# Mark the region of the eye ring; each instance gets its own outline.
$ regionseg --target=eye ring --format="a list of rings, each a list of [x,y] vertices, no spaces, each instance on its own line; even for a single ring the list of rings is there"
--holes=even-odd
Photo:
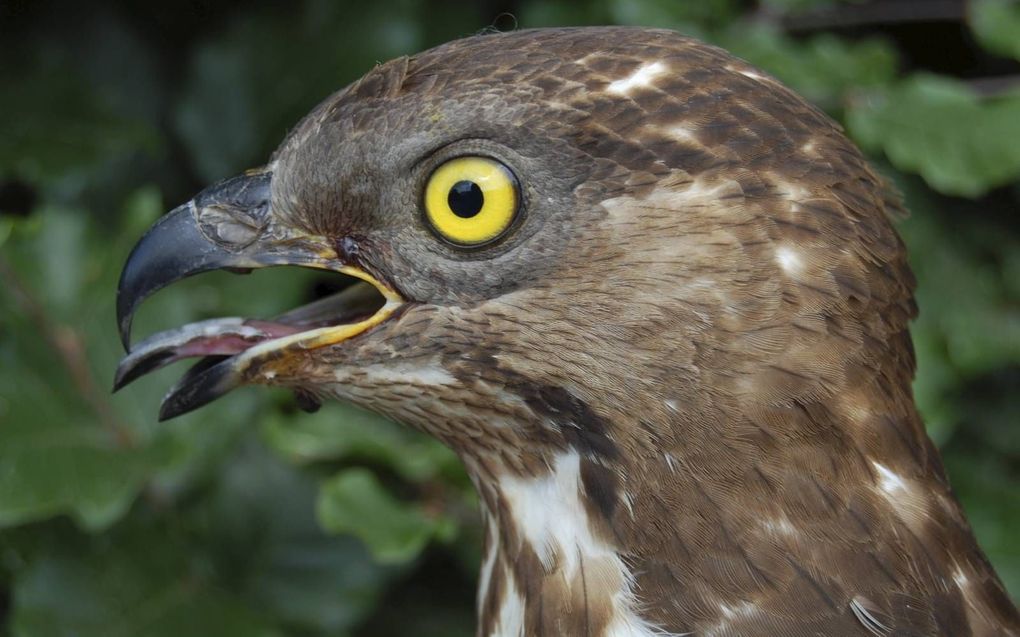
[[[423,202],[425,220],[435,234],[448,243],[461,247],[480,247],[501,238],[513,225],[520,208],[520,190],[515,174],[501,162],[485,156],[459,156],[446,161],[433,170],[426,182]]]

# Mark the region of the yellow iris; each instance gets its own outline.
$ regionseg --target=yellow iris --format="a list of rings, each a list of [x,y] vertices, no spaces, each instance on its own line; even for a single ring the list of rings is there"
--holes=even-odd
[[[506,167],[493,159],[472,156],[455,158],[439,166],[429,178],[425,191],[424,203],[428,221],[441,236],[451,242],[462,245],[477,245],[496,239],[512,224],[518,208],[518,195],[515,179]]]

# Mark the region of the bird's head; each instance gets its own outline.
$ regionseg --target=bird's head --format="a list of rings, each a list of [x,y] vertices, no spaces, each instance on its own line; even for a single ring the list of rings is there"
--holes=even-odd
[[[549,463],[553,453],[571,449],[602,464],[674,442],[696,451],[703,440],[726,439],[733,454],[757,440],[736,421],[719,430],[720,415],[789,407],[795,399],[837,392],[861,357],[865,341],[903,330],[909,290],[887,263],[899,245],[885,217],[878,181],[832,123],[779,84],[724,52],[665,31],[617,29],[528,31],[473,37],[383,64],[315,108],[288,136],[266,166],[213,186],[160,220],[135,248],[124,269],[118,296],[120,327],[127,346],[132,313],[146,296],[176,280],[202,271],[288,265],[337,271],[362,280],[340,293],[270,320],[214,319],[155,335],[136,345],[119,369],[118,385],[185,356],[213,356],[186,374],[164,401],[161,416],[171,417],[198,407],[243,383],[291,386],[309,401],[340,397],[427,431],[457,450],[477,475],[528,471]],[[878,295],[889,316],[866,327],[861,312]]]
[[[902,245],[888,219],[896,201],[835,124],[773,79],[717,49],[666,31],[606,28],[527,31],[473,37],[381,65],[321,104],[290,133],[266,166],[211,187],[157,222],[129,256],[118,290],[118,316],[126,347],[134,310],[151,292],[202,271],[288,265],[340,272],[358,281],[341,292],[271,319],[213,319],[151,336],[133,347],[117,371],[118,386],[177,359],[204,356],[164,398],[164,419],[194,409],[245,383],[291,387],[309,406],[336,396],[428,432],[459,452],[479,491],[488,527],[479,598],[480,634],[969,634],[968,621],[1016,621],[1006,597],[977,549],[913,405],[910,387],[914,366],[908,331],[913,283]]]

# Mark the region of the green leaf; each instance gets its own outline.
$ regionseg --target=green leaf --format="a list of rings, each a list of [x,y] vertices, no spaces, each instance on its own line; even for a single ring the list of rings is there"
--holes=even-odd
[[[353,468],[342,471],[323,484],[318,500],[317,515],[323,527],[332,533],[351,533],[363,541],[378,561],[387,564],[399,564],[408,562],[415,558],[433,537],[442,532],[444,524],[441,520],[425,515],[416,504],[399,501],[387,491],[370,471],[362,468]]]
[[[812,102],[826,109],[833,110],[842,106],[848,93],[866,87],[881,87],[891,82],[895,76],[897,57],[894,47],[883,40],[871,39],[859,41],[849,41],[830,34],[822,34],[803,40],[796,40],[774,29],[755,25],[736,24],[717,38],[717,43],[739,56],[771,73]]]
[[[587,3],[580,3],[575,0],[525,0],[521,5],[517,14],[521,28],[531,28],[557,26],[577,26],[606,24],[611,22],[609,6],[609,0],[599,0]]]
[[[921,313],[911,328],[918,364],[914,394],[931,436],[939,443],[947,440],[961,421],[974,414],[983,403],[975,405],[959,396],[959,388],[1020,360],[1020,314],[1016,301],[1018,295],[1008,266],[1020,250],[1020,242],[996,223],[984,204],[936,197],[916,179],[904,179],[899,184],[913,215],[899,223],[918,282],[916,297]]]
[[[1020,59],[1020,3],[1016,0],[973,0],[968,3],[968,20],[973,33],[981,44],[994,53]]]
[[[932,75],[918,74],[887,90],[868,93],[853,102],[848,112],[847,123],[852,136],[866,149],[884,152],[900,170],[920,174],[936,191],[975,198],[993,188],[1020,178],[1020,146],[1015,140],[1020,138],[1020,91],[994,99],[982,99],[960,82]]]
[[[122,516],[138,492],[148,483],[169,498],[219,457],[251,419],[265,392],[238,391],[204,410],[157,428],[156,414],[161,396],[180,373],[179,366],[160,372],[111,397],[109,388],[114,369],[123,352],[117,334],[114,305],[118,274],[131,245],[162,208],[157,192],[143,189],[129,199],[122,235],[88,226],[86,213],[56,208],[39,209],[29,219],[15,223],[0,260],[0,394],[0,526],[8,526],[68,513],[90,530],[106,527]],[[297,304],[308,273],[291,269],[264,272],[265,276],[239,277],[226,274],[192,279],[152,298],[140,311],[135,332],[146,333],[208,316],[236,314],[266,316]]]
[[[88,267],[83,267],[81,218],[50,211],[41,213],[30,228],[17,228],[4,254],[0,300],[0,450],[0,527],[41,519],[64,512],[72,514],[84,527],[95,528],[106,526],[123,514],[163,451],[156,446],[138,445],[138,432],[109,406],[106,382],[100,383],[89,363],[89,343],[78,328],[92,319],[79,303],[84,280],[92,275]],[[43,236],[52,241],[53,250],[41,250],[42,242],[34,240]],[[77,314],[77,326],[56,318]]]
[[[11,626],[14,637],[176,637],[183,635],[242,635],[256,637],[274,637],[283,634],[263,617],[236,597],[213,585],[199,560],[195,559],[184,545],[152,528],[147,532],[119,538],[119,542],[86,548],[84,553],[71,552],[66,546],[51,546],[49,552],[34,557],[19,573],[15,583]]]
[[[71,513],[84,528],[103,528],[123,515],[148,476],[150,465],[157,464],[153,459],[155,449],[140,449],[123,446],[114,434],[76,422],[69,423],[71,427],[54,427],[45,422],[6,423],[0,440],[4,450],[0,454],[0,528],[49,517],[64,512]],[[45,394],[35,393],[39,400],[46,400]]]
[[[76,189],[105,165],[141,151],[152,154],[158,147],[158,139],[154,130],[139,119],[123,116],[68,66],[52,60],[40,63],[28,62],[28,68],[0,68],[0,102],[4,109],[4,116],[0,118],[0,177],[14,175],[34,184]]]
[[[118,636],[181,634],[216,635],[283,634],[342,635],[361,622],[376,605],[385,587],[402,569],[377,565],[356,538],[326,536],[315,519],[316,478],[285,464],[248,437],[212,474],[210,484],[191,502],[170,509],[150,497],[135,507],[131,517],[99,535],[84,534],[58,521],[0,534],[0,563],[14,575],[13,617],[21,635],[111,635]]]
[[[402,573],[402,569],[382,566],[374,562],[362,543],[349,536],[331,536],[324,533],[315,517],[316,497],[319,487],[317,478],[283,462],[260,445],[249,443],[243,445],[224,467],[216,484],[197,511],[199,542],[216,558],[216,571],[227,575],[252,606],[264,609],[289,627],[307,631],[322,631],[331,635],[349,630],[375,606],[386,585],[394,577]]]
[[[425,492],[437,493],[437,487],[442,489],[441,511],[425,515],[419,505],[397,500],[377,482],[373,475],[360,468],[344,471],[321,484],[318,507],[320,521],[327,530],[338,533],[351,533],[364,540],[378,560],[384,563],[405,563],[416,557],[430,539],[448,540],[477,521],[474,493],[460,461],[452,451],[428,436],[347,404],[328,403],[317,413],[290,419],[281,414],[270,414],[264,420],[262,431],[264,439],[275,449],[295,462],[308,463],[336,460],[348,462],[369,462],[385,471],[389,470]],[[473,569],[478,560],[472,546],[458,555]]]
[[[837,0],[763,0],[762,4],[773,11],[783,14],[797,14],[829,8],[837,3]]]
[[[3,247],[7,240],[11,236],[14,227],[14,223],[13,219],[7,219],[0,215],[0,247]]]
[[[708,29],[721,27],[731,22],[738,13],[737,3],[732,0],[704,0],[700,2],[662,2],[658,0],[612,0],[608,5],[613,24],[645,26],[676,29],[688,34],[698,34]]]
[[[225,32],[197,45],[188,69],[181,101],[174,114],[174,124],[203,179],[212,181],[266,161],[285,133],[317,103],[368,71],[377,63],[399,55],[415,53],[425,45],[470,33],[480,27],[472,12],[455,5],[448,6],[402,0],[383,0],[370,11],[352,11],[342,3],[311,3],[297,10],[254,10],[234,15]],[[425,33],[425,24],[432,24],[434,33]]]
[[[374,461],[392,469],[409,481],[420,482],[433,479],[441,475],[464,483],[462,466],[454,453],[434,439],[351,405],[330,402],[316,413],[296,418],[288,418],[278,413],[268,414],[263,423],[263,433],[268,444],[295,462],[305,463],[330,459],[349,459]]]

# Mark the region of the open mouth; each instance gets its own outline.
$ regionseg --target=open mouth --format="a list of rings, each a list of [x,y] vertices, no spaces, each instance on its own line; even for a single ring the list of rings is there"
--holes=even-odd
[[[216,357],[199,364],[206,367],[227,357],[238,355],[264,344],[263,351],[281,349],[296,345],[304,349],[327,344],[326,340],[338,342],[352,338],[387,319],[400,304],[399,297],[373,280],[358,280],[337,292],[269,319],[227,317],[198,321],[151,335],[135,344],[119,364],[115,375],[114,391],[149,373],[184,359],[202,357]]]
[[[366,271],[347,253],[340,254],[331,241],[279,222],[270,211],[270,172],[253,171],[211,187],[161,218],[136,245],[123,268],[117,294],[117,313],[121,336],[127,354],[116,371],[113,389],[117,390],[148,373],[182,359],[198,357],[202,359],[185,374],[163,399],[159,415],[162,421],[193,410],[248,382],[272,382],[280,370],[289,371],[303,364],[303,352],[336,345],[361,335],[391,317],[406,303],[395,290]],[[132,319],[137,308],[148,296],[182,278],[214,270],[245,272],[253,269],[285,265],[310,268],[342,274],[356,282],[336,293],[266,320],[235,317],[204,320],[154,334],[131,346],[130,341]]]

